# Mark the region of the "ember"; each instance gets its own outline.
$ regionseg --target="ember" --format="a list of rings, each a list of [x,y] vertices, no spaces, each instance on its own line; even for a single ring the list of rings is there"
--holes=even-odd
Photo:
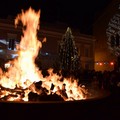
[[[84,86],[79,86],[77,80],[76,80],[72,78],[63,78],[63,76],[53,72],[53,69],[50,68],[48,71],[48,76],[43,77],[42,72],[42,70],[39,70],[37,66],[35,64],[35,58],[37,57],[38,53],[38,52],[42,46],[42,44],[37,38],[37,31],[39,28],[40,11],[37,12],[30,8],[26,11],[24,11],[16,17],[15,22],[16,27],[20,20],[22,22],[23,26],[23,36],[21,36],[21,41],[18,47],[17,45],[16,48],[18,52],[18,57],[12,61],[10,61],[11,64],[8,69],[7,72],[0,71],[0,100],[11,101],[42,101],[44,100],[49,101],[58,100],[62,101],[77,100],[86,99],[87,94],[88,96],[88,91],[86,90]]]

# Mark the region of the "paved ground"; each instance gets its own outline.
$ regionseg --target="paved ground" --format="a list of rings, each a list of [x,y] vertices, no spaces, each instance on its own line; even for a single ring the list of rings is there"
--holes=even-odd
[[[81,101],[67,102],[62,102],[52,103],[48,102],[44,103],[20,103],[0,102],[0,113],[1,118],[6,119],[19,120],[17,119],[23,120],[27,118],[27,120],[68,120],[109,120],[119,120],[120,118],[120,91],[118,90],[117,90],[107,96],[101,97],[101,98],[85,100]]]

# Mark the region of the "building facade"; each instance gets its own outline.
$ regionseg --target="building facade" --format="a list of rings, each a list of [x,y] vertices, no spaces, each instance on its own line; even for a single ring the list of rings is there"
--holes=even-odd
[[[47,68],[52,67],[56,64],[58,56],[58,47],[59,43],[62,39],[62,38],[66,31],[68,26],[65,25],[61,23],[52,24],[48,23],[42,23],[41,21],[40,25],[40,29],[38,32],[38,39],[42,42],[45,37],[47,41],[42,43],[42,47],[40,50],[40,60],[42,68]],[[4,55],[0,57],[3,59],[12,59],[17,56],[16,45],[17,44],[19,44],[21,38],[22,32],[22,26],[20,25],[16,28],[15,29],[14,20],[6,19],[0,19],[0,49],[5,51],[3,53],[2,50],[0,54],[2,54]],[[77,29],[73,29],[71,28],[73,36],[74,36],[75,43],[78,49],[80,57],[81,64],[83,69],[94,69],[94,60],[95,56],[94,55],[95,43],[95,39],[93,36],[80,34],[78,30]]]

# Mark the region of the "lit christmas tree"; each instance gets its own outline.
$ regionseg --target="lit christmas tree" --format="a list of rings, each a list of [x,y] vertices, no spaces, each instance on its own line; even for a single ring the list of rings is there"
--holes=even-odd
[[[113,16],[110,20],[108,24],[108,28],[106,29],[107,39],[108,37],[107,41],[108,47],[110,50],[113,56],[114,55],[116,58],[116,67],[115,65],[116,68],[114,69],[118,69],[119,72],[120,70],[120,9],[118,6],[118,10],[116,14],[114,15]],[[120,7],[120,4],[119,5]]]
[[[60,41],[59,48],[59,52],[60,66],[61,68],[59,69],[70,71],[74,71],[79,69],[80,67],[80,57],[78,53],[78,50],[75,44],[74,37],[72,34],[72,32],[70,28],[68,27],[64,35],[63,36],[62,40]]]

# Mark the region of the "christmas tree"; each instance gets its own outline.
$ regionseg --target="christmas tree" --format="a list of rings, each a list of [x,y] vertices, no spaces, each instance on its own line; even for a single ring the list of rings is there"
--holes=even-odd
[[[79,69],[80,67],[80,57],[78,53],[78,50],[75,44],[74,37],[72,34],[72,32],[70,28],[68,27],[64,35],[63,36],[63,37],[59,44],[59,55],[60,65],[60,69],[70,71],[74,71]]]
[[[114,66],[116,70],[120,71],[120,8],[117,13],[114,15],[113,16],[110,20],[108,24],[108,28],[106,29],[107,39],[108,37],[107,41],[108,47],[113,56],[117,57],[116,58],[116,61],[115,66]],[[120,7],[120,4],[119,5]]]

